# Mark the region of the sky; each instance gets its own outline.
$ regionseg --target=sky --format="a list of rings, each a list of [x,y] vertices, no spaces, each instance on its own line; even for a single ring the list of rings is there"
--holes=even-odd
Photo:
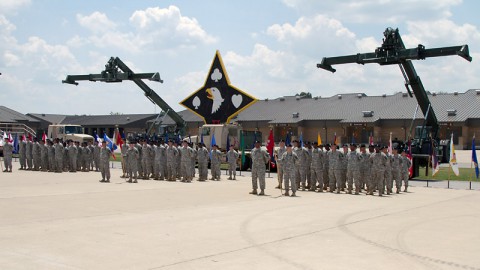
[[[165,83],[145,82],[175,110],[184,110],[179,102],[204,85],[215,51],[219,50],[232,85],[259,99],[271,99],[308,91],[314,96],[328,97],[342,93],[364,93],[370,96],[394,93],[405,90],[403,77],[398,66],[360,65],[354,64],[338,65],[334,74],[315,67],[325,57],[347,55],[373,51],[381,45],[384,30],[388,27],[398,28],[407,48],[412,48],[420,44],[430,48],[468,44],[473,61],[469,62],[457,56],[440,57],[414,61],[414,65],[427,91],[438,92],[461,92],[480,88],[480,21],[480,1],[468,0],[346,0],[342,1],[328,0],[246,0],[238,1],[204,0],[200,1],[106,0],[99,1],[87,0],[0,0],[0,104],[23,113],[71,114],[86,115],[118,113],[158,113],[162,110],[150,102],[133,82],[109,83],[81,81],[78,86],[60,83],[67,75],[101,73],[110,57],[119,57],[135,72],[159,72]]]

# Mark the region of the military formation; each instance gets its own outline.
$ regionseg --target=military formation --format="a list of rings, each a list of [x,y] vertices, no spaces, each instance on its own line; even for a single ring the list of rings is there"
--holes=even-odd
[[[412,163],[401,148],[394,148],[390,154],[387,146],[373,145],[368,145],[368,153],[366,145],[361,144],[359,150],[357,144],[344,144],[341,149],[335,144],[318,145],[316,142],[312,143],[306,142],[304,147],[299,141],[293,141],[293,145],[281,141],[275,155],[278,171],[278,188],[285,188],[284,196],[296,196],[297,189],[321,192],[357,194],[364,192],[369,195],[376,193],[380,196],[401,192],[402,182],[406,193],[408,188],[409,170]]]
[[[304,146],[298,140],[286,145],[282,139],[274,155],[277,164],[278,188],[285,190],[283,196],[296,196],[297,190],[308,191],[372,195],[376,193],[380,196],[400,193],[403,184],[405,193],[408,189],[409,169],[412,163],[401,148],[393,148],[390,154],[387,146],[371,145],[367,147],[363,143],[358,150],[356,144],[344,144],[341,148],[335,144],[319,145],[315,142],[306,142]],[[121,147],[123,177],[129,183],[138,183],[138,179],[146,180],[150,179],[172,181],[192,182],[196,174],[195,167],[198,163],[198,181],[206,181],[208,177],[208,163],[211,167],[211,180],[219,181],[221,177],[220,166],[224,160],[228,165],[228,180],[236,180],[237,163],[240,156],[232,144],[224,155],[216,144],[209,151],[204,144],[200,143],[195,147],[185,140],[178,144],[172,140],[166,142],[131,139]],[[19,142],[19,156],[20,170],[42,171],[59,173],[66,172],[83,172],[96,171],[101,173],[101,182],[110,182],[110,159],[112,152],[105,141],[100,143],[67,141],[63,143],[60,139],[48,140],[26,139]],[[252,190],[250,194],[265,195],[266,184],[265,182],[266,166],[270,160],[270,156],[257,140],[250,154],[251,160]],[[3,145],[4,159],[4,172],[12,172],[13,147],[10,141]]]

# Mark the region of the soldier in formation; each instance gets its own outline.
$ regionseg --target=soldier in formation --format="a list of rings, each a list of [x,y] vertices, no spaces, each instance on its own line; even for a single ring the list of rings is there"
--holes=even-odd
[[[198,180],[201,181],[206,181],[208,178],[208,163],[209,153],[204,143],[200,143],[197,151],[197,155],[198,165],[199,175]]]
[[[221,177],[220,165],[222,160],[222,154],[220,150],[218,149],[218,145],[214,144],[210,153],[211,171],[211,179],[209,180],[215,180],[220,181]]]
[[[234,145],[231,145],[229,150],[227,153],[227,159],[229,167],[228,170],[229,175],[228,180],[236,180],[236,173],[237,161],[239,157],[239,156],[238,152],[234,149]],[[233,174],[233,179],[232,177]]]
[[[275,155],[274,155],[277,167],[277,175],[278,185],[276,188],[280,189],[282,188],[283,180],[283,174],[282,159],[283,155],[286,151],[285,141],[283,140],[282,139],[279,143],[279,147],[276,151]]]
[[[296,197],[296,177],[295,175],[296,171],[295,169],[297,165],[298,161],[298,157],[295,152],[293,152],[291,144],[288,144],[285,151],[280,158],[282,163],[283,170],[282,171],[284,183],[285,191],[284,195],[289,196]],[[291,195],[289,194],[290,184],[292,193]]]
[[[258,184],[260,185],[260,193],[257,195],[265,195],[264,191],[265,189],[265,181],[266,165],[270,158],[266,150],[260,148],[261,145],[259,141],[255,141],[255,148],[251,151],[252,165],[252,190],[249,194],[257,194]]]
[[[109,163],[110,157],[112,154],[111,149],[106,147],[106,141],[103,141],[102,144],[100,151],[99,160],[100,161],[99,165],[102,178],[99,182],[110,182],[110,170]]]

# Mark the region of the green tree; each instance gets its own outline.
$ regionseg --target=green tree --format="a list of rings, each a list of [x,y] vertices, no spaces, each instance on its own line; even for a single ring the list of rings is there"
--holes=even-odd
[[[301,92],[296,94],[295,96],[300,96],[302,98],[312,98],[312,94],[309,92],[302,92],[304,91]]]

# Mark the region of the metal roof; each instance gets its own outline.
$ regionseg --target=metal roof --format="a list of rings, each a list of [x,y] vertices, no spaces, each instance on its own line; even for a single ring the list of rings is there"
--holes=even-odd
[[[33,117],[33,118],[45,121],[51,124],[58,124],[62,122],[66,117],[66,115],[54,114],[46,114],[32,113],[28,113],[27,116]]]
[[[74,124],[87,126],[102,126],[119,125],[123,126],[138,121],[146,121],[156,117],[158,115],[152,114],[127,114],[123,115],[94,115],[72,116],[67,116],[62,122],[62,124]]]
[[[0,105],[0,122],[5,123],[15,123],[20,121],[21,122],[38,122],[38,120],[13,110],[4,106]]]

